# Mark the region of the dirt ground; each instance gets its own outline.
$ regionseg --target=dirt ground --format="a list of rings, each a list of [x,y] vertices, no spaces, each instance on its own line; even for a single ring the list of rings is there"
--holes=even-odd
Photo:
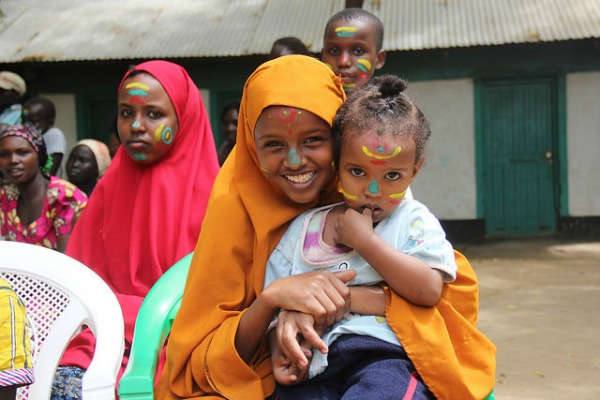
[[[600,240],[552,239],[535,238],[456,245],[472,262],[480,282],[480,312],[479,327],[497,346],[497,361],[495,394],[497,400],[600,399]]]

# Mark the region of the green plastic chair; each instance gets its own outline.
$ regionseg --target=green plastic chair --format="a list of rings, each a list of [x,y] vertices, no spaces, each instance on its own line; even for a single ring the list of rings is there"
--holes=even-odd
[[[156,371],[159,354],[171,329],[174,319],[179,309],[183,292],[193,253],[190,253],[172,266],[154,285],[144,300],[137,317],[130,356],[127,368],[119,383],[118,392],[121,400],[154,400],[154,385],[156,377]],[[493,390],[484,400],[496,400]]]
[[[192,252],[177,262],[168,270],[161,277],[150,290],[143,302],[136,320],[131,352],[127,368],[119,383],[118,392],[121,400],[133,399],[140,400],[154,400],[154,387],[158,358],[161,350],[170,331],[175,317],[179,309],[188,272],[193,254]]]

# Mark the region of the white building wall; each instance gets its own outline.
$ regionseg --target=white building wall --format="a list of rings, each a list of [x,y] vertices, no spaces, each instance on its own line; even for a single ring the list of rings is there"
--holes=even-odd
[[[470,79],[408,82],[408,94],[421,109],[430,122],[432,130],[432,135],[424,166],[411,187],[414,197],[426,204],[439,219],[450,220],[477,219],[476,161],[475,156],[475,128],[473,83]]]
[[[600,169],[600,72],[592,72],[588,73],[576,73],[567,75],[567,131],[569,216],[600,216],[600,180],[598,176]]]

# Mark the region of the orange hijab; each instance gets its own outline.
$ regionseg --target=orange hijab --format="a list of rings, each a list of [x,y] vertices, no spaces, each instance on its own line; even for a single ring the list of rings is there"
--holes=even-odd
[[[260,112],[269,105],[283,105],[305,109],[314,113],[330,123],[344,96],[339,80],[322,63],[304,56],[285,56],[263,64],[250,77],[246,83],[241,105],[236,146],[217,177],[186,285],[182,305],[174,324],[167,350],[167,362],[156,392],[156,399],[220,398],[262,400],[273,392],[274,386],[268,350],[264,342],[248,366],[235,351],[234,340],[241,315],[262,290],[267,259],[292,219],[313,204],[300,206],[291,202],[264,179],[258,163],[253,140],[253,129]],[[440,399],[469,399],[485,397],[493,388],[495,368],[495,347],[476,328],[478,309],[478,285],[473,269],[463,256],[456,252],[458,275],[456,282],[445,287],[442,299],[435,308],[417,307],[387,289],[386,318],[429,388]],[[333,202],[332,192],[335,187],[333,181],[321,198],[321,202]]]
[[[240,108],[236,145],[216,179],[188,277],[181,308],[174,323],[167,350],[167,361],[157,393],[159,399],[193,398],[209,394],[236,399],[262,399],[274,389],[268,351],[263,343],[250,366],[237,355],[233,342],[241,315],[262,290],[267,259],[292,219],[304,211],[316,205],[320,199],[316,199],[312,204],[295,204],[265,179],[258,163],[254,140],[254,126],[263,109],[271,105],[282,105],[310,111],[330,124],[345,97],[340,81],[325,64],[309,56],[291,55],[270,61],[262,65],[250,76],[245,85]],[[323,196],[336,195],[333,180],[325,189]]]

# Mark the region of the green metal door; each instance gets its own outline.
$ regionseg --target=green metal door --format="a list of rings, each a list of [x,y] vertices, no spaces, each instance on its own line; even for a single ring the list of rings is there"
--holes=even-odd
[[[558,212],[556,206],[556,169],[554,157],[556,153],[557,123],[557,109],[556,82],[552,79],[536,79],[521,81],[482,81],[482,133],[484,204],[484,213],[487,235],[492,236],[551,233],[556,230]]]

